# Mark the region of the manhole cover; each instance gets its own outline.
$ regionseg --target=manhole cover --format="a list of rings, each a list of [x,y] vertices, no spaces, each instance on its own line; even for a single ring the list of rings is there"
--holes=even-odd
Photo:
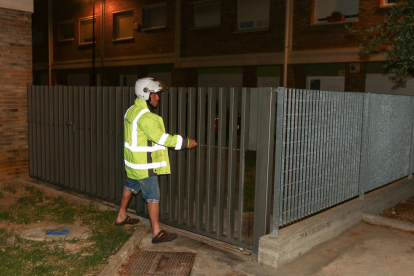
[[[169,275],[173,276],[186,275],[190,275],[194,262],[196,253],[178,252],[171,252],[149,251],[141,251],[130,260],[130,266],[125,270],[123,275]]]

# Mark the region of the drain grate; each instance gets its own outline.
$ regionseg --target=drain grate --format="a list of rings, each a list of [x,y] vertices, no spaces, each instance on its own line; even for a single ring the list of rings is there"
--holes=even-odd
[[[190,275],[195,259],[195,253],[179,252],[172,252],[150,251],[142,251],[136,254],[134,258],[130,260],[130,265],[128,269],[123,272],[127,275],[164,275],[173,276]]]

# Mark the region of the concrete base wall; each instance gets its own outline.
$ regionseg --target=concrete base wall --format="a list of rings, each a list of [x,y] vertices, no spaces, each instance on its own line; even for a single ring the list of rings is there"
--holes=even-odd
[[[392,207],[401,201],[414,196],[414,180],[403,179],[365,195],[365,200],[354,199],[338,206],[299,222],[284,228],[280,230],[278,236],[270,234],[262,237],[259,242],[259,248],[258,259],[259,263],[276,268],[290,262],[318,245],[335,237],[359,223],[362,219],[363,213],[377,214],[388,208]]]

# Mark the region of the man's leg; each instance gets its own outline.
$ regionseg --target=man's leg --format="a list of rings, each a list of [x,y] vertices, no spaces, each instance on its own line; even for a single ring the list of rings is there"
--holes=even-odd
[[[153,237],[155,237],[161,230],[159,223],[159,203],[152,203],[148,202],[147,204],[148,208],[148,211],[152,227],[153,231]]]
[[[126,213],[129,202],[132,196],[132,192],[129,190],[124,189],[122,197],[119,212],[116,221],[116,223],[119,223],[125,220],[127,216]]]

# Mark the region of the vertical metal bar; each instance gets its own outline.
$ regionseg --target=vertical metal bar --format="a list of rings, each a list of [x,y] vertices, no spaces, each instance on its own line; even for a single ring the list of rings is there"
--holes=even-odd
[[[207,130],[207,162],[206,185],[206,198],[207,202],[206,209],[206,231],[210,233],[213,229],[214,195],[214,178],[215,172],[214,168],[215,160],[215,151],[214,147],[215,143],[215,118],[216,90],[212,88],[208,88],[208,107]]]
[[[64,185],[65,183],[65,151],[64,151],[66,146],[64,142],[65,142],[65,131],[67,127],[64,116],[65,94],[65,92],[64,87],[60,86],[62,87],[58,87],[58,101],[59,123],[59,162],[60,166],[59,173],[60,171],[59,181],[60,179],[59,184]]]
[[[291,213],[292,221],[297,220],[297,211],[299,207],[298,196],[299,196],[298,192],[298,172],[299,162],[298,164],[299,159],[298,157],[300,153],[299,138],[299,116],[300,116],[299,112],[300,104],[299,100],[300,96],[300,92],[298,89],[295,94],[295,99],[294,97],[295,103],[293,113],[293,122],[294,122],[292,142],[293,148],[293,157],[292,159],[293,163],[292,172],[293,198],[292,196],[293,206]]]
[[[69,87],[68,92],[68,120],[70,123],[68,131],[68,141],[69,143],[67,148],[69,161],[68,164],[69,165],[68,170],[69,168],[68,177],[68,187],[73,188],[74,188],[75,177],[75,167],[76,165],[74,161],[74,130],[75,132],[74,125],[74,103],[73,101],[74,97],[74,93],[75,87]]]
[[[285,113],[286,93],[285,88],[278,88],[277,101],[277,105],[276,112],[277,110],[276,125],[276,133],[275,156],[274,192],[273,209],[273,234],[277,236],[282,220],[282,202],[284,175],[283,171],[285,160],[283,148],[284,148],[285,135]]]
[[[234,88],[231,88],[230,93],[230,99],[229,122],[229,146],[228,144],[229,152],[228,158],[227,191],[227,214],[226,237],[229,239],[234,239],[235,208],[236,180],[236,165],[237,135],[237,128],[238,98],[239,93],[234,90]]]
[[[245,152],[248,145],[246,142],[249,131],[248,123],[249,121],[249,115],[250,107],[247,101],[250,97],[250,89],[249,92],[246,88],[242,88],[242,100],[241,121],[241,125],[240,146],[239,183],[239,187],[238,216],[238,224],[237,239],[240,243],[242,240],[243,216],[244,210],[244,185],[245,163]]]
[[[43,165],[43,179],[47,181],[50,181],[50,156],[49,143],[50,145],[49,136],[49,109],[48,90],[48,86],[44,86],[44,90],[42,92],[43,99],[42,100],[42,105],[43,103],[42,110],[42,132],[43,140],[42,138],[43,146],[42,144],[43,152],[43,161],[42,159]]]
[[[310,211],[311,198],[312,178],[312,166],[311,160],[312,154],[312,132],[313,116],[312,112],[313,112],[312,106],[313,104],[313,100],[312,91],[306,90],[305,95],[306,107],[306,111],[305,116],[306,116],[304,129],[305,135],[306,144],[305,149],[306,147],[305,153],[306,151],[305,159],[304,164],[305,162],[305,168],[304,172],[305,176],[304,178],[305,192],[305,197],[304,216],[308,215]]]
[[[283,138],[282,142],[283,146],[282,159],[282,171],[283,176],[281,176],[281,192],[283,195],[283,199],[280,203],[284,205],[280,208],[281,210],[280,218],[284,220],[279,224],[279,227],[287,222],[288,203],[289,191],[289,159],[288,154],[289,156],[289,137],[290,137],[289,133],[290,121],[289,122],[290,99],[289,98],[291,94],[289,89],[284,89],[283,104]]]
[[[216,211],[217,215],[216,219],[216,235],[220,237],[223,233],[223,216],[224,206],[223,202],[224,198],[224,172],[225,164],[224,166],[225,152],[226,126],[227,117],[226,119],[227,101],[227,96],[224,92],[228,93],[223,88],[219,88],[219,96],[218,135],[217,150],[218,148],[217,157],[217,164],[216,193]]]
[[[287,198],[288,204],[286,216],[287,222],[291,222],[291,211],[293,207],[293,201],[292,203],[293,193],[293,183],[292,179],[293,179],[292,173],[293,167],[293,143],[294,133],[293,135],[294,129],[294,123],[293,125],[294,115],[293,117],[296,91],[295,89],[289,89],[288,115],[288,134],[287,136],[288,138],[286,142],[288,143],[288,154],[287,169],[288,175],[287,179],[288,191],[288,196]]]
[[[194,221],[195,197],[195,177],[194,173],[195,169],[195,156],[196,150],[187,150],[187,173],[186,177],[187,183],[186,191],[187,205],[187,227],[194,227]],[[195,131],[196,123],[195,119],[196,115],[196,96],[197,96],[195,88],[189,88],[188,91],[187,104],[188,108],[187,113],[187,137],[194,139],[195,137]]]
[[[159,181],[161,197],[160,206],[160,213],[161,219],[164,219],[168,217],[169,210],[168,205],[169,200],[170,200],[168,192],[168,182],[169,176],[166,175],[158,177]],[[169,97],[169,93],[163,93],[161,97],[159,111],[160,109],[160,115],[164,120],[164,124],[167,131],[169,121],[165,119],[168,118]]]
[[[60,180],[60,167],[59,146],[60,143],[59,138],[59,91],[57,86],[53,86],[52,88],[53,98],[53,129],[54,135],[53,133],[54,138],[52,142],[53,146],[54,158],[54,166],[55,171],[54,176],[54,183],[55,183],[59,184]]]
[[[181,151],[176,153],[178,157],[177,164],[177,168],[178,176],[177,180],[178,192],[178,224],[184,224],[186,190],[185,187],[186,183],[185,178],[185,151]],[[178,95],[179,99],[178,100],[178,134],[185,136],[186,118],[186,89],[182,88],[179,88]]]
[[[304,166],[305,162],[304,161],[306,154],[306,149],[305,130],[306,106],[305,95],[306,97],[306,90],[300,90],[299,95],[299,110],[298,114],[299,118],[299,132],[298,136],[299,142],[299,151],[300,155],[298,159],[298,176],[299,196],[298,200],[299,204],[299,207],[297,211],[297,218],[303,218],[303,211],[305,204],[305,186],[304,188],[305,181],[305,177],[304,173],[305,169]]]
[[[116,117],[115,124],[115,159],[116,164],[115,181],[114,192],[115,196],[114,201],[116,205],[120,203],[122,197],[123,187],[123,180],[125,172],[124,165],[124,148],[123,125],[123,121],[126,111],[123,106],[124,101],[123,100],[123,93],[120,87],[116,87],[114,92],[116,101],[115,110]]]
[[[47,165],[46,158],[47,160],[47,155],[46,144],[47,146],[46,139],[46,113],[46,108],[45,104],[46,100],[45,92],[46,88],[45,86],[42,86],[41,92],[40,97],[41,95],[40,109],[41,107],[41,131],[40,135],[41,139],[41,150],[42,154],[41,155],[42,159],[41,168],[42,166],[41,176],[42,180],[47,180],[47,169],[48,171]]]
[[[93,129],[92,128],[92,100],[91,87],[87,86],[84,91],[85,95],[85,153],[84,151],[85,157],[85,188],[84,188],[86,193],[91,193],[92,188],[91,185],[91,175],[92,169],[91,164],[92,162],[91,157],[91,153],[92,143],[91,145]]]
[[[94,156],[96,159],[96,193],[98,197],[104,197],[104,191],[107,187],[104,183],[103,171],[104,155],[103,150],[104,140],[104,131],[103,126],[104,122],[103,113],[103,104],[104,104],[103,100],[104,96],[103,94],[102,87],[96,87],[97,104],[96,107],[96,127],[97,131],[96,140],[96,155]]]
[[[119,116],[116,109],[117,104],[117,100],[114,87],[107,88],[108,106],[108,126],[107,130],[108,140],[108,160],[107,164],[108,174],[108,200],[112,202],[116,203],[116,191],[115,187],[117,182],[116,179],[116,174],[118,166],[118,161],[116,157],[116,146],[117,148],[116,139],[116,120]]]
[[[169,205],[169,211],[170,209],[169,218],[170,222],[175,221],[177,218],[176,214],[177,210],[176,190],[177,186],[177,155],[175,151],[170,151],[171,169],[171,174],[169,180],[169,198],[170,196]],[[170,106],[169,113],[170,111],[169,122],[169,129],[170,133],[176,133],[177,129],[177,88],[172,88],[169,93],[170,101]]]
[[[196,149],[197,151],[197,158],[196,165],[197,163],[196,174],[196,227],[197,231],[201,231],[203,226],[203,219],[205,210],[205,189],[206,185],[205,178],[206,177],[205,170],[206,161],[205,158],[205,152],[206,140],[206,127],[205,123],[206,119],[206,88],[198,88],[198,103],[197,107],[198,111],[197,116],[197,139],[198,145]]]
[[[261,133],[261,140],[257,147],[256,180],[255,193],[254,216],[253,245],[253,256],[257,257],[258,251],[259,240],[261,236],[265,235],[269,232],[270,224],[271,192],[270,194],[272,179],[272,162],[274,146],[274,131],[275,127],[274,118],[276,106],[276,95],[272,92],[271,88],[260,88],[259,98],[260,110],[258,124],[259,133]]]
[[[369,182],[368,176],[369,170],[369,139],[370,117],[370,101],[371,93],[365,93],[364,96],[363,119],[362,135],[361,148],[361,161],[360,168],[359,187],[358,191],[360,199],[364,199],[364,194],[369,186],[368,182]]]
[[[86,134],[85,127],[85,115],[86,111],[85,104],[85,87],[81,87],[79,90],[79,96],[78,94],[79,100],[79,121],[78,125],[79,127],[78,131],[79,147],[79,160],[78,158],[80,174],[79,177],[79,190],[84,192],[86,187],[86,183],[85,176],[86,178],[85,162],[86,158],[85,145],[85,137],[86,139],[85,132]]]
[[[36,94],[35,102],[36,108],[35,106],[36,113],[35,118],[36,116],[36,122],[35,129],[36,127],[35,146],[35,153],[36,159],[34,160],[36,169],[36,176],[40,179],[42,175],[41,170],[41,154],[42,150],[41,145],[41,97],[41,88],[40,86],[36,86],[36,90],[35,94]]]
[[[80,114],[79,95],[81,87],[75,87],[73,93],[73,107],[72,111],[73,121],[73,129],[72,133],[73,137],[73,146],[72,150],[73,154],[73,163],[74,173],[72,178],[73,188],[79,191],[80,177],[80,155],[79,157],[80,151],[80,120],[79,116]]]
[[[109,98],[108,87],[97,87],[101,94],[102,108],[101,120],[102,118],[101,124],[102,128],[101,137],[102,144],[101,148],[102,156],[101,170],[102,180],[99,184],[102,188],[102,197],[108,200],[110,187],[109,182],[109,147],[108,149],[109,141],[109,102]]]
[[[69,116],[70,101],[69,88],[71,91],[74,87],[64,87],[63,91],[63,97],[66,103],[64,106],[64,115],[63,113],[65,126],[64,131],[64,139],[63,137],[64,145],[64,156],[63,158],[65,166],[63,167],[65,168],[64,172],[65,176],[63,185],[64,184],[66,186],[70,186],[70,157],[69,153],[70,153],[69,149],[70,145],[70,131],[72,131],[71,127],[70,127],[72,123]]]
[[[34,165],[33,158],[33,143],[34,139],[33,134],[33,109],[34,111],[33,104],[33,91],[34,87],[32,86],[28,86],[27,89],[27,95],[28,115],[28,142],[29,148],[28,146],[29,154],[29,176],[33,177],[34,175],[34,168],[33,163]]]
[[[91,169],[91,180],[90,178],[91,187],[90,194],[97,194],[97,173],[98,175],[97,166],[97,139],[98,133],[97,126],[98,122],[97,117],[97,107],[98,103],[97,90],[94,85],[91,89],[91,101],[90,99],[91,107],[90,113],[91,119],[91,138],[90,142],[91,148],[90,146]]]
[[[53,143],[54,139],[53,122],[53,88],[49,86],[48,88],[47,86],[47,95],[48,105],[47,109],[48,129],[48,140],[47,145],[49,152],[48,156],[49,162],[48,171],[49,169],[49,180],[52,184],[55,180],[55,171],[54,152]]]

